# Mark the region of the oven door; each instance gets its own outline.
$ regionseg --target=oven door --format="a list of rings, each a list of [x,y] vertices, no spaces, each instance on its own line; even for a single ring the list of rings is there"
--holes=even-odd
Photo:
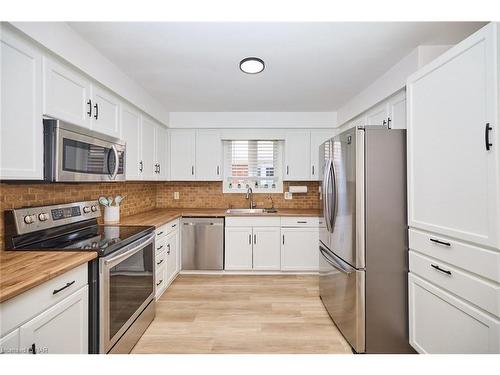
[[[122,249],[115,252],[106,257],[100,259],[99,265],[100,273],[100,317],[99,321],[100,325],[100,353],[107,353],[116,343],[153,299],[154,295],[154,244],[155,234],[151,233],[146,237],[136,241]]]
[[[53,164],[53,181],[117,181],[125,179],[125,146],[120,144],[91,136],[59,128],[56,133],[55,148],[52,162]]]

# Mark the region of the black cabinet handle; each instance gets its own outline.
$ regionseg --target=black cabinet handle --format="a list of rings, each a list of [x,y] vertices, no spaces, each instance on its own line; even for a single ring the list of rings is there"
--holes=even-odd
[[[31,346],[31,349],[30,347],[29,351],[31,354],[36,354],[36,346],[34,342]]]
[[[75,280],[71,281],[73,282],[69,282],[64,286],[59,289],[57,289],[53,290],[53,295],[54,295],[69,287],[75,283]]]
[[[165,232],[162,231],[158,233],[157,232],[157,236],[159,236],[163,234]]]
[[[161,165],[159,162],[158,167],[158,174],[162,173],[161,172]]]
[[[256,234],[254,234],[254,244],[256,244]]]
[[[443,241],[436,239],[430,238],[430,241],[435,243],[447,246],[451,246],[452,245],[448,242]]]
[[[89,106],[87,114],[90,117],[92,117],[92,103],[90,99],[89,99],[87,103],[88,107]]]
[[[98,117],[98,103],[95,103],[94,106],[95,112],[94,117],[97,121]]]
[[[289,168],[288,164],[286,168],[287,172],[286,172],[288,176],[289,174]]]
[[[491,128],[490,123],[486,123],[485,130],[485,142],[486,150],[488,151],[490,150],[492,145],[493,145],[490,141],[489,135],[490,137],[490,131],[492,130],[492,126]]]
[[[174,224],[170,227],[175,228],[177,224]]]
[[[249,243],[251,246],[251,234],[249,234]]]
[[[282,238],[282,242],[284,246],[285,243],[285,237],[283,233]]]
[[[312,175],[316,174],[315,173],[315,168],[313,164],[312,166]]]
[[[140,161],[139,164],[140,165],[139,170],[142,174],[143,170],[143,161]]]
[[[219,166],[217,166],[217,175],[221,174],[220,173]]]
[[[156,282],[156,286],[159,286],[163,281],[163,279],[161,280],[157,283]]]
[[[193,176],[194,174],[194,166],[192,166],[192,172],[191,170]]]
[[[437,270],[448,275],[451,275],[452,274],[451,271],[443,269],[437,265],[433,264],[431,264],[432,267]]]
[[[162,249],[163,247],[163,245],[162,245],[158,247],[157,246],[157,251]]]
[[[297,221],[298,224],[307,224],[307,221]]]
[[[384,126],[387,125],[387,120],[385,119],[384,118],[382,126],[383,124]]]
[[[164,259],[161,259],[160,261],[155,264],[160,265],[162,263]]]

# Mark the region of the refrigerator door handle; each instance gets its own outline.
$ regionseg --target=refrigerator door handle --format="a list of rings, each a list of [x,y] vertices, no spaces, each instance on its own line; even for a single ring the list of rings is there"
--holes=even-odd
[[[331,188],[331,192],[332,202],[329,202],[329,216],[331,231],[329,232],[333,233],[334,229],[336,213],[337,209],[337,195],[336,197],[337,192],[337,188],[335,171],[333,159],[330,163],[329,180],[329,188]]]
[[[320,245],[320,249],[319,247],[321,253],[325,259],[331,266],[345,274],[350,274],[355,271],[354,269],[350,270],[345,268],[341,263],[336,260],[334,254],[330,255],[326,249]]]
[[[323,180],[322,197],[323,195],[323,218],[324,218],[328,233],[329,232],[331,232],[330,222],[329,205],[328,195],[329,187],[329,173],[331,160],[327,160],[325,164]]]

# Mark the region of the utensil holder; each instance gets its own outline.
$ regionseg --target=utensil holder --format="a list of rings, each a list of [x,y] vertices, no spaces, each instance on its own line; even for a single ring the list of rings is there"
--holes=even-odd
[[[106,224],[110,224],[119,223],[120,219],[120,207],[118,206],[109,206],[104,208],[104,223]]]

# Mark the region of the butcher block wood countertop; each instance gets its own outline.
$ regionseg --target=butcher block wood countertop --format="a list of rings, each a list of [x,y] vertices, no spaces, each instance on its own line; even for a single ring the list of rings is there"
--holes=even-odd
[[[77,252],[55,251],[4,251],[0,250],[0,303],[5,301],[60,275],[80,265],[88,262],[97,257],[97,252]]]
[[[213,209],[205,209],[183,208],[174,209],[168,208],[160,208],[121,218],[119,225],[139,225],[154,226],[157,228],[173,220],[183,216],[206,217],[229,217],[240,216],[247,217],[290,216],[319,216],[319,210],[313,209],[278,209],[278,213],[252,214],[245,214],[239,215],[226,213],[227,208]]]

